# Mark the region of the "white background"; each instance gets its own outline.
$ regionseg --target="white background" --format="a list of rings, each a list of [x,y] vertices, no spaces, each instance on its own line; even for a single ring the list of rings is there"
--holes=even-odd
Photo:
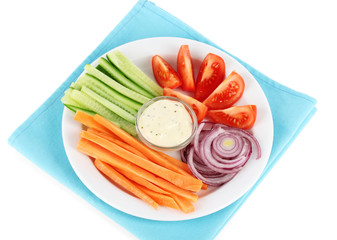
[[[215,239],[337,239],[336,226],[337,204],[336,189],[337,178],[336,135],[336,117],[337,21],[335,1],[268,1],[264,0],[248,1],[228,1],[212,0],[204,1],[152,0],[156,4],[185,22],[229,52],[243,60],[278,82],[316,98],[318,111],[299,136],[264,180]],[[131,9],[136,1],[109,0],[83,1],[21,1],[1,1],[0,10],[1,35],[0,39],[1,83],[1,121],[0,212],[0,239],[108,239],[131,240],[136,238],[48,175],[7,145],[7,138],[32,112],[36,110],[92,51]]]

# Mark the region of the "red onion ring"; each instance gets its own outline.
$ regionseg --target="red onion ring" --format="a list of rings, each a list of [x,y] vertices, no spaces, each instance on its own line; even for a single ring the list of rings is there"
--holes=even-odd
[[[242,129],[229,127],[221,124],[217,124],[209,122],[200,123],[193,141],[190,145],[180,151],[182,161],[187,163],[192,173],[206,184],[213,186],[219,186],[233,179],[235,176],[243,167],[251,157],[253,148],[256,150],[256,159],[261,158],[261,148],[256,138],[252,134],[247,131]]]
[[[205,176],[201,174],[197,171],[193,162],[193,155],[194,149],[191,149],[191,150],[187,158],[187,163],[189,167],[192,172],[197,178],[201,180],[206,184],[212,186],[219,186],[231,180],[236,174],[237,173],[225,174],[213,175],[209,176],[207,175]]]

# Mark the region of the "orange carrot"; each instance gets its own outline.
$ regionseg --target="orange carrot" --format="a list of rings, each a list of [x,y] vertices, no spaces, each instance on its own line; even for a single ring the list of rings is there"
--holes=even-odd
[[[148,189],[140,185],[135,184],[137,187],[147,194],[156,201],[159,205],[169,207],[175,209],[180,210],[179,206],[174,199],[170,196],[158,193]]]
[[[133,153],[144,158],[147,158],[142,153],[133,147],[115,138],[110,134],[98,131],[98,130],[91,128],[90,128],[86,130],[89,131],[87,132],[93,133],[120,146]]]
[[[94,120],[94,117],[82,111],[76,111],[76,113],[74,117],[75,120],[79,122],[88,127],[96,129],[100,131],[100,132],[104,132],[107,133],[112,134],[109,129],[108,129]]]
[[[88,128],[87,131],[93,133],[106,139],[126,149],[135,154],[144,158],[148,158],[135,148],[127,144],[126,143],[115,138],[110,134],[102,132],[99,131],[93,128]],[[194,176],[191,172],[186,163],[183,162],[164,153],[159,151],[157,151],[157,153],[166,159],[174,164],[178,167],[182,168],[189,175]],[[206,190],[207,186],[204,182],[201,188],[201,189]],[[183,172],[182,173],[184,175],[188,175]]]
[[[151,173],[141,168],[130,162],[123,159],[102,147],[86,139],[81,138],[77,145],[77,149],[82,152],[94,158],[98,158],[111,166],[131,172],[138,176],[143,178],[153,183],[163,189],[171,193],[175,193],[175,194],[186,198],[193,202],[196,202],[199,196],[191,192],[181,188],[163,179],[158,177]]]
[[[94,162],[94,164],[99,171],[100,171],[109,178],[132,193],[136,196],[144,201],[149,204],[156,209],[158,208],[158,203],[155,202],[148,194],[141,190],[130,181],[107,164],[97,159]]]
[[[184,213],[189,213],[194,211],[195,209],[194,205],[188,200],[186,198],[173,194],[171,194],[172,197],[176,202],[180,208]],[[160,204],[159,201],[158,203]]]
[[[122,174],[127,178],[131,180],[139,185],[143,186],[148,189],[152,190],[152,191],[164,194],[170,194],[170,193],[162,189],[145,179],[129,171],[128,171],[118,168],[115,169]]]
[[[147,158],[156,163],[175,172],[183,174],[187,172],[168,161],[163,157],[161,156],[155,151],[151,149],[133,137],[129,134],[103,117],[99,115],[96,114],[94,117],[95,121],[103,125],[116,135],[117,135],[126,143],[132,146],[137,149],[144,154]]]
[[[201,189],[203,190],[207,190],[208,189],[208,185],[204,183],[203,182]]]
[[[162,152],[158,152],[158,154],[165,158],[166,160],[170,161],[170,162],[178,167],[179,167],[186,171],[187,173],[192,174],[186,163],[183,162],[177,159]]]
[[[162,152],[157,151],[159,152],[157,153],[172,163],[181,168],[187,173],[192,176],[194,176],[188,167],[187,164]],[[203,183],[203,184],[201,188],[201,189],[206,190],[207,188],[207,184]]]
[[[122,158],[135,164],[140,167],[145,169],[178,186],[184,189],[194,191],[199,191],[202,185],[202,181],[193,177],[189,175],[182,175],[165,168],[150,161],[149,160],[136,155],[117,145],[103,138],[92,133],[86,131],[82,131],[80,135],[81,137],[89,140],[99,145],[117,155]]]

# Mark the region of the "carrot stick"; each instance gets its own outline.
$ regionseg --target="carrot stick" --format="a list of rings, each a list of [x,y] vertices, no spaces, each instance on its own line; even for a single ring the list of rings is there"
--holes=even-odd
[[[171,194],[171,196],[176,202],[180,208],[184,213],[189,213],[194,211],[195,209],[194,205],[188,200],[187,199],[177,195],[173,194]],[[158,204],[160,204],[159,201]]]
[[[132,146],[137,149],[144,154],[147,158],[155,163],[178,173],[185,174],[186,176],[186,172],[182,169],[178,167],[160,155],[155,151],[151,149],[130,135],[120,128],[101,116],[96,114],[93,119],[102,125],[103,125],[116,135],[120,137],[124,142]]]
[[[138,176],[143,178],[155,184],[161,188],[171,193],[175,193],[175,194],[186,198],[193,202],[196,202],[199,196],[191,192],[181,188],[163,179],[158,177],[151,173],[141,168],[130,162],[123,159],[109,151],[98,145],[86,139],[81,138],[77,145],[77,149],[82,152],[94,158],[98,158],[111,166],[131,172]]]
[[[145,179],[129,171],[128,171],[118,168],[115,169],[122,174],[127,178],[131,180],[139,185],[140,185],[155,192],[157,192],[163,194],[170,194],[170,193],[162,189]]]
[[[147,158],[142,153],[133,147],[115,138],[110,134],[98,131],[98,130],[92,128],[88,128],[87,131],[88,132],[93,133],[120,146],[129,151],[135,154],[144,158]]]
[[[148,194],[141,190],[130,181],[111,167],[107,164],[97,159],[94,162],[94,164],[99,171],[100,171],[109,178],[132,193],[136,196],[144,201],[149,204],[156,209],[158,208],[158,203],[155,202]]]
[[[175,209],[180,210],[179,206],[174,199],[170,196],[158,193],[148,189],[140,185],[136,184],[135,184],[137,187],[147,194],[156,201],[159,205],[172,208]]]
[[[112,134],[109,129],[108,129],[99,123],[94,120],[94,117],[82,111],[76,111],[74,118],[77,121],[90,128],[93,128],[99,130],[100,132],[104,132],[107,133]]]
[[[182,168],[185,171],[191,175],[192,174],[186,163],[183,162],[177,159],[162,152],[159,152],[158,150],[158,154],[160,155],[170,162],[178,167]]]
[[[144,155],[139,151],[135,148],[127,144],[126,143],[115,138],[110,134],[102,132],[99,131],[93,128],[88,128],[87,131],[93,133],[106,139],[126,149],[135,154],[144,158],[146,158],[146,156]],[[169,161],[176,165],[176,166],[181,168],[189,175],[194,176],[191,172],[186,163],[183,162],[164,153],[159,151],[157,151],[158,154],[162,156]],[[201,189],[206,190],[207,186],[204,182],[201,188]],[[185,174],[182,172],[183,175],[187,175],[187,174]]]
[[[145,169],[180,187],[187,190],[195,191],[199,191],[202,185],[202,181],[193,177],[189,175],[182,175],[165,168],[150,161],[149,160],[136,155],[113,143],[103,138],[92,133],[86,131],[82,131],[80,135],[81,137],[89,140],[99,145],[117,155],[122,158],[135,164],[140,167]]]
[[[185,163],[164,153],[158,151],[159,156],[160,155],[172,163],[181,168],[187,173],[192,176],[194,176],[188,167],[189,166]],[[206,185],[208,184],[203,183],[201,189],[206,190],[208,186]]]

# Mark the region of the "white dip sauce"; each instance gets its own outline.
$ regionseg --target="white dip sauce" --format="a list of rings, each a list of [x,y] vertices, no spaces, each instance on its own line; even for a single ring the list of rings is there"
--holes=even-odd
[[[192,132],[193,123],[190,115],[183,105],[179,102],[171,100],[158,100],[146,108],[140,116],[138,126],[139,130],[145,139],[155,145],[163,147],[173,147],[178,145],[184,142],[191,136]]]

